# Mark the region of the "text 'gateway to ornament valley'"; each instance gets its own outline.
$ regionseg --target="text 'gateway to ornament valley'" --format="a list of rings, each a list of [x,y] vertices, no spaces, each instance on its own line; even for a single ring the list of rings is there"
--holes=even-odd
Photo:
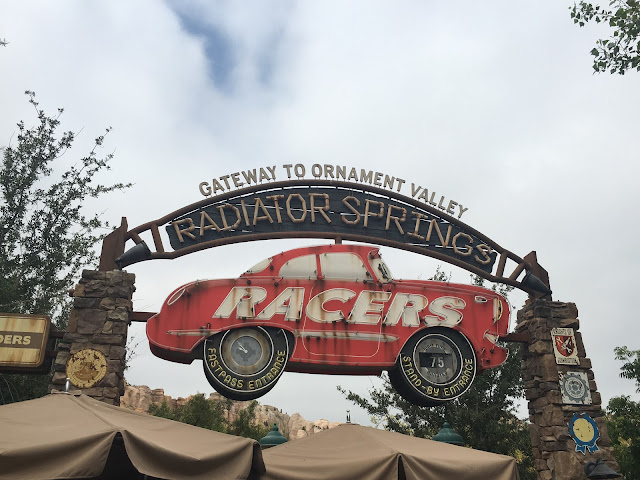
[[[313,164],[309,170],[302,164],[285,164],[280,167],[284,171],[282,178],[286,175],[287,180],[308,178],[308,173],[315,179],[321,179],[361,183],[383,188],[400,193],[410,188],[411,197],[426,204],[439,209],[459,219],[468,209],[456,201],[449,200],[433,191],[412,182],[408,183],[403,179],[374,171],[347,167],[343,165]],[[208,197],[231,191],[235,189],[277,180],[277,169],[275,165],[236,172],[215,178],[210,182],[206,181],[199,184],[199,190],[202,195]]]

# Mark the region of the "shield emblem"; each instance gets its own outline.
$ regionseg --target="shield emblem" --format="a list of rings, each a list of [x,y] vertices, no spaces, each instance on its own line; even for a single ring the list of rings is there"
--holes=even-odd
[[[566,357],[570,356],[574,353],[575,349],[575,345],[572,336],[564,335],[554,335],[557,352]]]
[[[578,356],[577,346],[574,332],[572,328],[552,328],[551,334],[556,362],[557,364],[574,365],[579,365],[580,363]]]

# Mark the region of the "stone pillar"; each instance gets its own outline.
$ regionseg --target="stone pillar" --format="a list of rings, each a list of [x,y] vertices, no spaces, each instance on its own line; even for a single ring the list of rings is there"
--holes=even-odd
[[[68,327],[59,345],[54,365],[54,373],[50,390],[64,391],[67,376],[66,371],[68,361],[77,353],[89,349],[96,350],[102,353],[106,360],[106,373],[94,386],[80,390],[85,394],[114,405],[120,405],[120,396],[124,394],[124,374],[127,334],[132,303],[135,275],[118,270],[108,271],[84,270],[80,281],[73,291],[73,307],[70,314]],[[75,386],[71,385],[72,389],[77,390]]]
[[[522,374],[529,403],[530,429],[535,465],[539,480],[585,480],[584,464],[600,459],[618,473],[619,468],[613,455],[601,403],[590,361],[587,357],[581,335],[578,331],[579,323],[575,304],[550,301],[535,300],[518,312],[516,332],[529,335],[528,348],[523,348]],[[600,436],[597,442],[599,450],[592,453],[587,448],[584,454],[576,450],[576,442],[571,438],[568,425],[575,413],[585,413],[595,420]],[[563,402],[560,378],[569,372],[586,373],[592,403],[583,405]],[[551,332],[552,328],[569,328],[574,329],[579,365],[557,364]]]

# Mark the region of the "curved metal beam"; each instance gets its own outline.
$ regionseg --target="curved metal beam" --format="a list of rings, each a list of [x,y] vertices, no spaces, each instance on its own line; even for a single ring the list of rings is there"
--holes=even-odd
[[[119,266],[126,266],[148,259],[172,259],[198,251],[222,245],[259,240],[293,238],[327,238],[338,242],[345,240],[383,245],[429,256],[464,269],[493,282],[503,283],[520,289],[535,297],[550,295],[548,275],[538,263],[534,251],[523,258],[505,249],[485,235],[461,221],[432,206],[397,193],[373,186],[346,182],[345,181],[317,180],[293,180],[256,185],[210,197],[186,206],[155,220],[123,232],[111,234],[110,245],[114,243],[114,239],[133,240],[137,245],[120,256],[122,245],[111,246],[105,251],[107,241],[103,245],[103,257],[111,255]],[[412,208],[419,212],[424,212],[489,246],[497,255],[497,268],[488,271],[454,256],[433,249],[429,250],[425,245],[378,236],[374,238],[361,232],[338,231],[328,228],[319,232],[316,225],[307,224],[294,231],[276,230],[238,234],[234,231],[228,231],[228,236],[200,241],[178,249],[168,250],[163,243],[159,228],[204,211],[207,207],[218,208],[226,202],[240,202],[251,198],[252,194],[270,194],[305,191],[311,194],[328,189],[343,193],[352,192],[359,195],[373,194],[371,202],[387,199],[395,201],[396,209]],[[150,231],[156,251],[151,251],[139,235]],[[517,264],[510,273],[505,271],[507,259]],[[113,260],[101,258],[101,265],[113,265]],[[524,270],[528,273],[522,281],[516,280]],[[245,210],[246,224],[251,223]],[[126,229],[126,220],[121,227]]]

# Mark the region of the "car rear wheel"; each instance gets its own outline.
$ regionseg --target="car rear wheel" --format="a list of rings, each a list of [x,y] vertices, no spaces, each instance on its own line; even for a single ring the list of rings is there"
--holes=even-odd
[[[402,349],[395,365],[389,372],[389,377],[392,385],[401,396],[412,403],[421,406],[429,407],[443,404],[456,398],[466,392],[472,383],[476,372],[476,357],[473,347],[465,336],[453,329],[436,327],[424,330],[412,336]]]
[[[285,368],[290,353],[289,340],[283,329],[264,327],[245,327],[218,333],[206,339],[204,343],[204,355],[203,360],[205,376],[214,389],[224,396],[234,400],[252,400],[265,394],[274,386]]]

